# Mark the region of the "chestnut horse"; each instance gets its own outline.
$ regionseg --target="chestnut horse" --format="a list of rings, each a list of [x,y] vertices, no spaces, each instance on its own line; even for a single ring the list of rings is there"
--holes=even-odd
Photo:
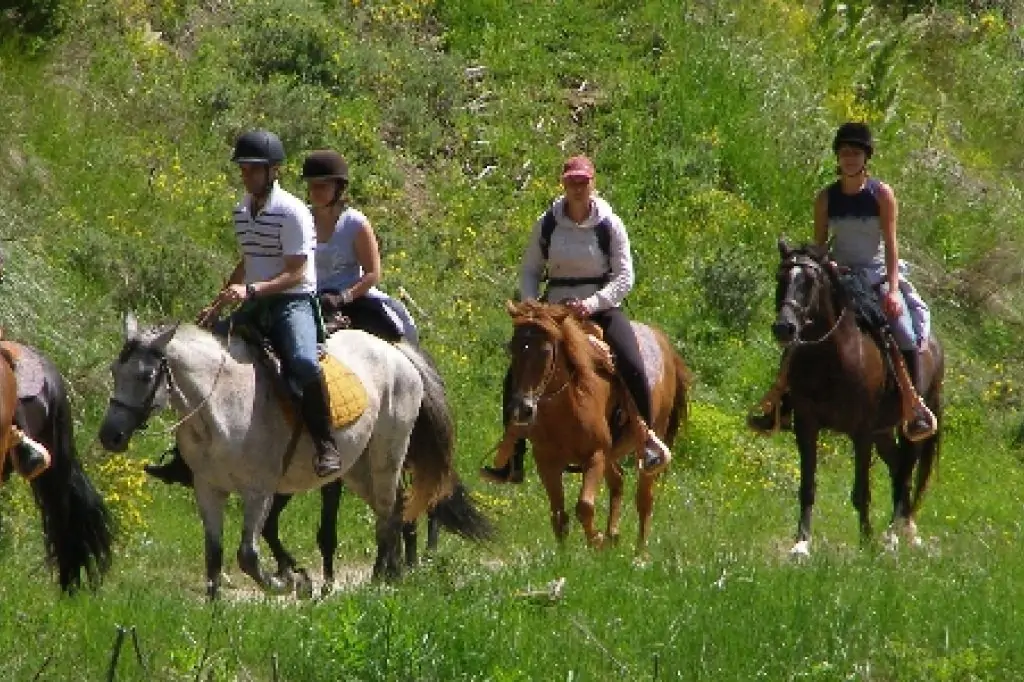
[[[823,428],[848,435],[854,445],[854,481],[850,499],[858,512],[862,542],[870,539],[870,469],[873,445],[887,466],[891,477],[893,512],[886,539],[891,548],[898,544],[898,532],[903,532],[912,544],[920,543],[914,519],[938,459],[941,430],[941,397],[944,366],[943,351],[936,337],[930,337],[922,353],[921,363],[925,387],[922,397],[935,416],[938,427],[935,434],[914,444],[899,431],[902,420],[901,397],[892,370],[903,371],[902,366],[891,367],[871,332],[858,326],[856,311],[824,249],[811,246],[793,249],[780,239],[779,248],[781,259],[777,275],[776,320],[772,330],[778,342],[786,347],[789,391],[793,410],[793,427],[800,456],[799,521],[792,555],[809,556],[812,508],[815,500],[818,435]]]
[[[60,587],[65,593],[73,593],[85,583],[90,588],[97,588],[110,565],[113,529],[113,520],[103,500],[86,475],[77,459],[73,431],[73,422],[64,379],[50,360],[37,350],[26,345],[5,341],[0,346],[0,476],[5,482],[17,467],[22,448],[32,448],[46,455],[49,465],[40,472],[27,472],[36,505],[40,512],[47,562],[55,566]]]
[[[595,324],[577,321],[564,305],[528,302],[506,304],[515,328],[509,347],[511,358],[510,383],[513,414],[505,438],[529,438],[539,474],[549,499],[552,527],[559,542],[565,539],[570,521],[564,507],[563,472],[572,464],[582,469],[584,477],[575,511],[590,546],[600,547],[607,538],[594,527],[595,500],[602,477],[608,484],[610,500],[606,532],[608,541],[618,541],[624,475],[622,460],[642,447],[646,437],[638,427],[633,404],[623,383],[616,376],[610,355],[587,334],[601,331]],[[690,372],[665,335],[653,327],[633,322],[649,381],[652,385],[653,430],[670,447],[686,414]],[[644,553],[649,535],[656,476],[639,471],[636,503],[639,519],[637,555]]]

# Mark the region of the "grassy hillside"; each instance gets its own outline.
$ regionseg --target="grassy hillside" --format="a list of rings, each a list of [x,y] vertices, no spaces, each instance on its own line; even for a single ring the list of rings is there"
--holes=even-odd
[[[357,0],[110,1],[19,2],[0,19],[0,238],[7,258],[0,321],[6,335],[42,346],[70,378],[84,462],[122,522],[115,570],[99,595],[60,600],[40,563],[38,521],[21,480],[0,489],[4,567],[0,619],[9,635],[0,650],[14,679],[101,679],[107,672],[117,625],[136,626],[143,660],[122,652],[117,679],[689,679],[938,680],[1013,679],[1023,674],[1014,609],[1024,568],[1018,556],[1020,466],[1022,242],[1021,13],[1016,3],[708,2]],[[342,150],[352,167],[354,204],[369,216],[382,240],[386,290],[408,296],[450,388],[459,423],[460,468],[503,529],[500,542],[479,550],[445,537],[438,559],[394,590],[362,585],[315,604],[238,598],[212,608],[201,601],[202,539],[189,494],[144,481],[140,466],[170,442],[161,419],[123,458],[106,457],[93,441],[109,390],[107,366],[119,347],[120,312],[132,308],[146,321],[190,318],[215,292],[236,258],[228,215],[241,187],[229,157],[234,135],[256,124],[279,132],[289,152],[284,184],[299,193],[302,154],[325,145]],[[796,518],[796,453],[790,438],[756,439],[743,431],[742,416],[766,385],[779,355],[768,334],[777,238],[810,239],[811,197],[834,173],[828,144],[835,125],[851,117],[870,120],[880,141],[872,170],[898,191],[902,248],[948,348],[946,443],[938,481],[921,517],[926,550],[882,557],[877,547],[857,551],[847,443],[828,438],[819,476],[815,559],[793,566],[784,555]],[[475,471],[499,436],[500,381],[509,326],[502,304],[514,291],[519,257],[533,220],[557,193],[560,161],[578,151],[594,156],[600,190],[626,219],[639,277],[627,311],[668,331],[697,375],[690,427],[659,493],[650,564],[634,567],[629,546],[594,555],[574,533],[564,551],[555,549],[538,481],[508,491],[474,482]],[[357,575],[366,568],[372,533],[364,506],[346,498],[339,561]],[[314,565],[317,496],[309,495],[285,515],[283,534]],[[514,596],[566,576],[566,600],[546,608]],[[888,491],[880,470],[875,472],[876,527],[886,523]],[[226,534],[228,555],[238,531],[235,517]],[[231,567],[240,594],[247,582]]]

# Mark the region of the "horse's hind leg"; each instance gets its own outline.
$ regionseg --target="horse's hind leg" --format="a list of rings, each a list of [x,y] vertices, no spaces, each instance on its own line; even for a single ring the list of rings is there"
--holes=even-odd
[[[654,488],[657,476],[639,471],[636,496],[636,507],[638,515],[638,537],[635,555],[639,558],[643,558],[646,554],[651,525],[651,520],[653,512]]]
[[[620,532],[619,528],[624,486],[624,477],[621,462],[615,461],[606,463],[605,470],[605,480],[609,489],[609,508],[607,526],[607,538],[610,543],[618,543]]]
[[[405,562],[406,567],[411,568],[415,566],[418,562],[418,524],[416,520],[402,523],[402,540],[404,548]]]
[[[404,499],[401,494],[394,495],[393,504],[385,514],[377,513],[376,526],[377,553],[372,576],[375,581],[383,579],[387,581],[397,580],[402,575],[401,546],[402,514]]]
[[[260,565],[258,549],[258,538],[270,509],[273,494],[263,491],[248,490],[242,493],[243,503],[243,525],[240,544],[236,556],[240,568],[264,589],[276,592],[281,591],[283,587],[283,582],[264,570]]]
[[[267,543],[277,564],[277,576],[282,579],[286,579],[289,574],[296,569],[297,563],[294,558],[287,550],[280,539],[279,526],[279,517],[291,499],[291,495],[281,494],[275,494],[273,501],[261,534],[263,538]]]
[[[226,492],[209,487],[196,480],[195,485],[195,497],[204,529],[205,560],[206,566],[206,593],[208,598],[212,600],[219,596],[220,579],[223,562],[223,548],[222,544],[223,524],[223,515],[226,502],[228,496]]]
[[[854,441],[854,481],[851,496],[852,502],[858,513],[861,543],[866,546],[872,535],[872,530],[870,518],[870,503],[871,499],[870,482],[870,470],[872,451],[872,440],[863,438],[859,438]]]
[[[317,543],[322,557],[323,577],[325,585],[333,585],[334,579],[334,557],[337,547],[337,523],[342,491],[342,486],[339,480],[326,485],[321,488],[321,509],[320,524],[317,534]]]

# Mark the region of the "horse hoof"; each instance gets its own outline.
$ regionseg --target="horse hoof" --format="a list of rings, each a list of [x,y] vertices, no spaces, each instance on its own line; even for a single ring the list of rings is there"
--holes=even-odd
[[[605,538],[602,533],[598,532],[593,535],[588,542],[589,545],[592,549],[599,550],[603,549],[606,545]]]
[[[800,540],[794,544],[789,553],[791,558],[798,560],[805,560],[810,558],[810,540]]]
[[[324,599],[330,596],[334,593],[335,589],[335,584],[333,580],[326,581],[321,585],[320,594],[320,598]]]
[[[632,563],[633,567],[639,569],[645,569],[651,566],[650,556],[645,552],[641,552],[634,557]]]

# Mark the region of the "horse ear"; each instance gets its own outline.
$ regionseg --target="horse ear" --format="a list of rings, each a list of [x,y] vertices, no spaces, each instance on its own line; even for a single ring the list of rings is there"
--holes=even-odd
[[[161,350],[165,349],[167,345],[175,334],[180,324],[176,322],[172,325],[167,326],[160,330],[158,334],[149,343],[153,348]]]
[[[785,236],[784,235],[778,239],[778,247],[780,255],[783,260],[788,259],[792,253],[792,248],[788,244]]]
[[[829,249],[828,245],[821,246],[817,245],[810,245],[807,249],[808,252],[815,261],[823,261],[828,253]]]
[[[138,322],[133,312],[129,311],[124,314],[122,322],[122,329],[124,340],[127,342],[135,339],[138,334]]]

